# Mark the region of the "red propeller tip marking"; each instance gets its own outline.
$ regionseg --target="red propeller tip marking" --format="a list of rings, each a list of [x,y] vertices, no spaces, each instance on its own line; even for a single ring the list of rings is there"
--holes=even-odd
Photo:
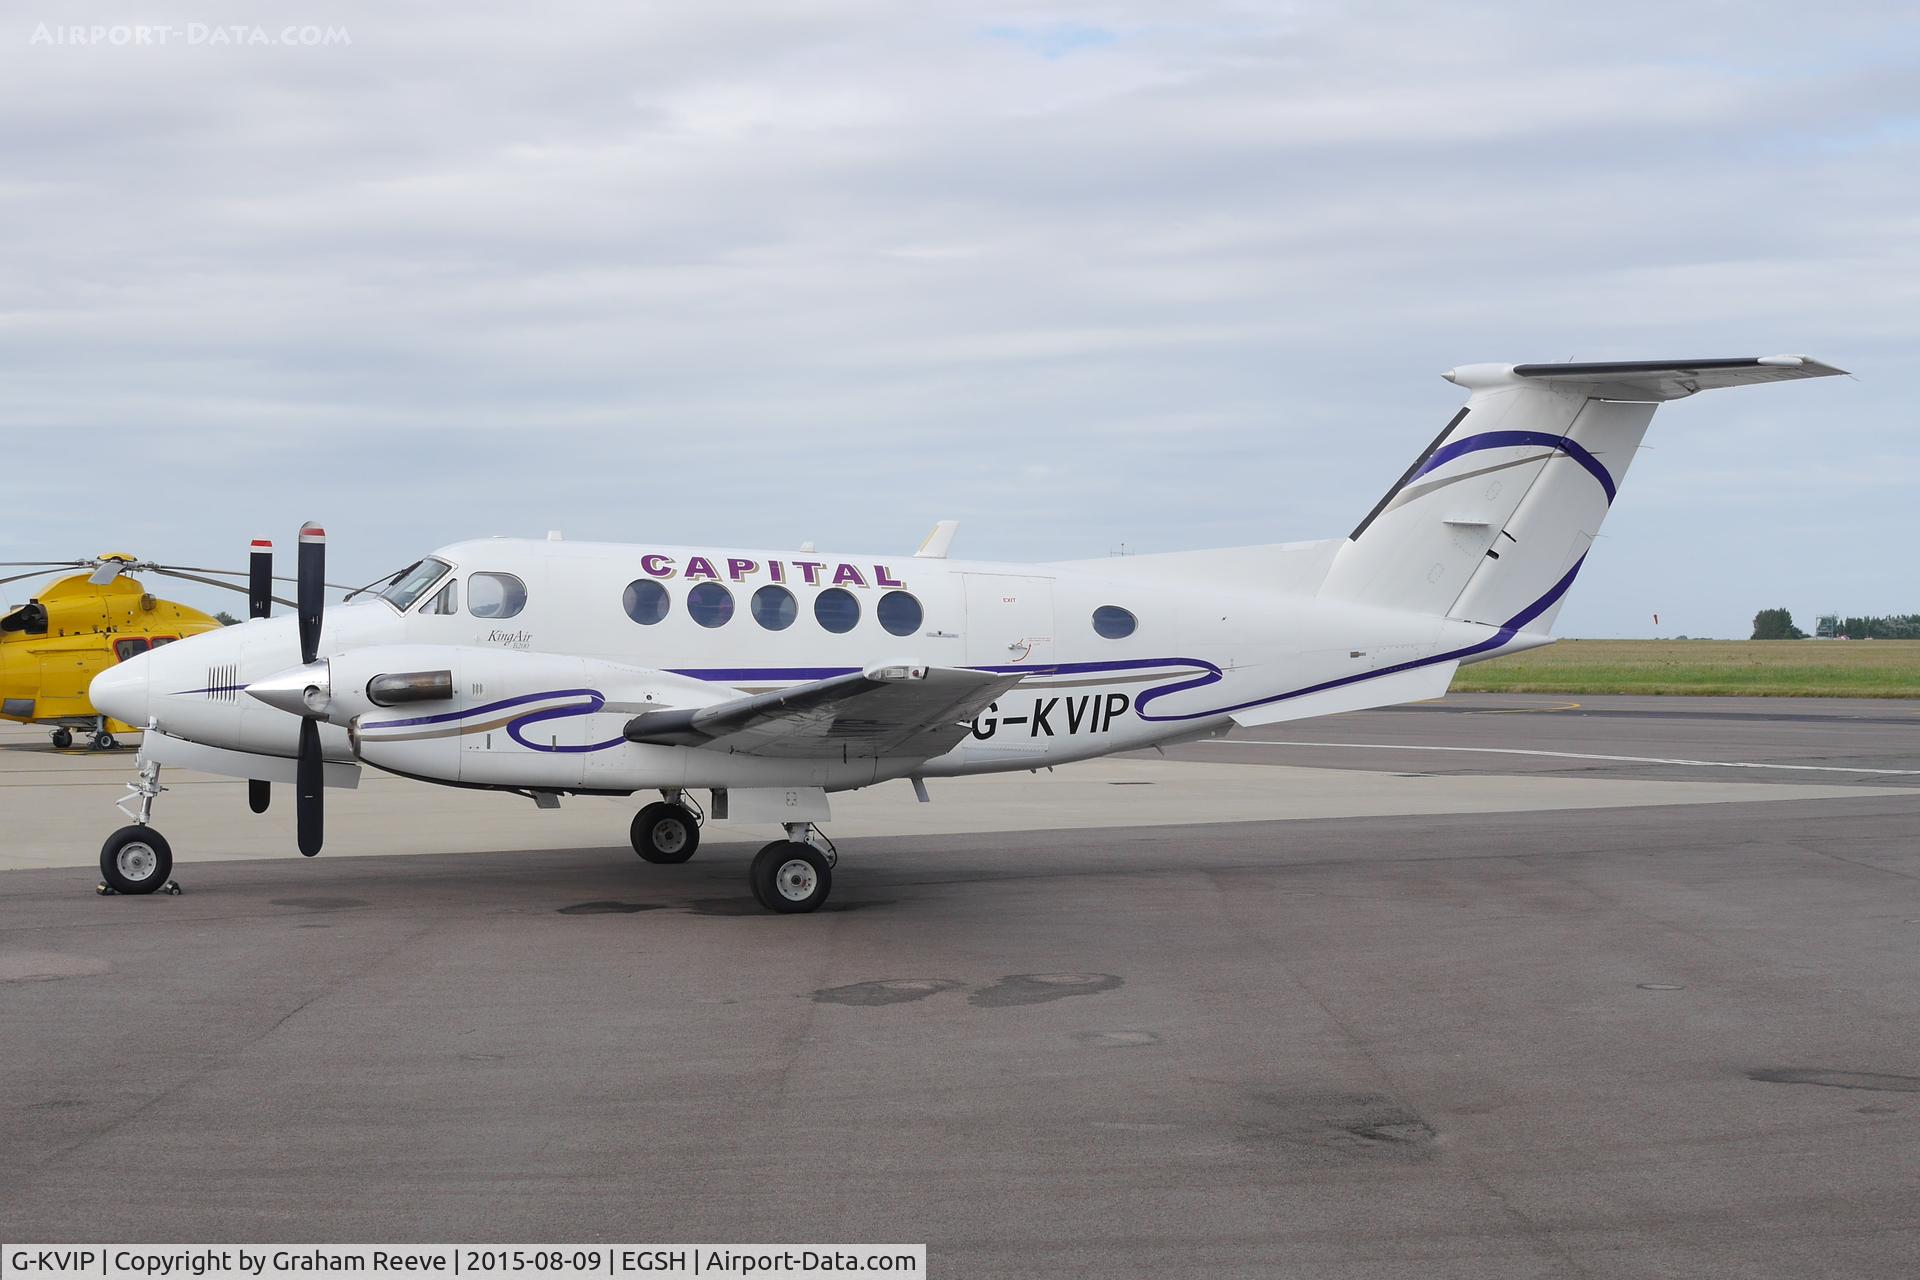
[[[265,539],[254,539],[251,543],[252,547],[258,549],[271,549],[272,545],[272,541]]]

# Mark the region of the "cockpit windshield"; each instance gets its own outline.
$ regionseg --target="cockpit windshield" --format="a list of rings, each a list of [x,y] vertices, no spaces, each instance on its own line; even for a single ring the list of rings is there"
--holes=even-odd
[[[379,592],[379,596],[403,612],[439,581],[452,568],[448,563],[428,556],[399,573]]]

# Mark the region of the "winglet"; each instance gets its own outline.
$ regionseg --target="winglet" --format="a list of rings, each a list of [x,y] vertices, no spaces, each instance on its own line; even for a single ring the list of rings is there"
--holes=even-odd
[[[915,553],[915,558],[946,559],[959,524],[958,520],[939,520]]]

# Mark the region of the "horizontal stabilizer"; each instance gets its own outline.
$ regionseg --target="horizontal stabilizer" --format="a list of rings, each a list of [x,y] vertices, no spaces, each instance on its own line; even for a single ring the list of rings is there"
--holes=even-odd
[[[1582,390],[1599,398],[1661,401],[1681,398],[1709,389],[1841,375],[1846,371],[1803,355],[1778,355],[1758,357],[1464,366],[1443,375],[1460,385],[1477,388],[1503,383],[1546,384],[1565,390]]]
[[[1231,715],[1235,723],[1244,727],[1317,717],[1442,697],[1447,692],[1458,663],[1447,661],[1343,684],[1244,709]]]

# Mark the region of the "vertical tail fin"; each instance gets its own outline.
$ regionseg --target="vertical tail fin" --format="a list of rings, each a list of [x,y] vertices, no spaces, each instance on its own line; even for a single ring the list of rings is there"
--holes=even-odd
[[[1715,387],[1839,374],[1838,369],[1796,355],[1722,360],[1462,367],[1445,376],[1472,391],[1467,404],[1354,531],[1336,555],[1321,592],[1335,598],[1533,632],[1546,632],[1598,532],[1659,403]]]

